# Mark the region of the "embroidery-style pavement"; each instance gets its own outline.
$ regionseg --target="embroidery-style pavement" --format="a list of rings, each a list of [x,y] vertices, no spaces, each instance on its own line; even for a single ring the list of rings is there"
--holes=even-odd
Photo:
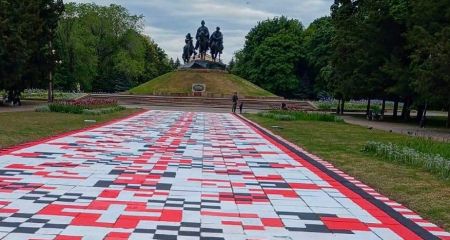
[[[448,233],[421,218],[406,208],[378,194],[372,189],[346,175],[322,160],[295,147],[238,116],[227,114],[150,111],[112,124],[6,152],[0,153],[0,239],[54,239],[58,240],[137,239],[203,239],[207,240],[274,239],[315,239],[369,240],[392,239],[450,239]]]

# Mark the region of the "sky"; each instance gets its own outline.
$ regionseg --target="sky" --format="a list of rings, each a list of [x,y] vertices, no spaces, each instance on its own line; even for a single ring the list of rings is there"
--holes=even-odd
[[[299,19],[306,27],[317,18],[329,15],[331,5],[334,0],[70,0],[71,2],[84,3],[95,3],[101,5],[117,4],[125,7],[133,14],[145,16],[145,24],[144,33],[150,36],[168,55],[174,59],[178,57],[181,61],[182,50],[186,34],[190,33],[195,36],[196,31],[200,24],[201,20],[205,20],[207,26],[212,33],[218,25],[224,36],[224,45],[225,49],[222,57],[225,62],[230,61],[236,51],[243,48],[245,41],[245,37],[250,30],[260,21],[282,15],[292,18]]]

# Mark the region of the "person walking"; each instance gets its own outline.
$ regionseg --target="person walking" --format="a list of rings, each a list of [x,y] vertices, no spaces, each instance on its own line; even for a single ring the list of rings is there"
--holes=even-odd
[[[232,98],[233,105],[232,106],[232,112],[235,113],[236,113],[237,106],[239,98],[237,94],[237,92],[235,92]]]
[[[239,107],[240,113],[241,115],[243,112],[244,103],[241,99]]]

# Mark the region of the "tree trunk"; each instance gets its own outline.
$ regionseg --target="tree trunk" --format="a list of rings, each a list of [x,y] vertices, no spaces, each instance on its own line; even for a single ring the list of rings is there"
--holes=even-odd
[[[449,128],[450,128],[450,104],[448,108],[448,113],[446,127]]]
[[[422,118],[423,118],[424,110],[424,106],[420,105],[417,110],[417,114],[416,119],[417,123],[421,124]]]
[[[371,107],[371,99],[368,99],[366,112],[366,116],[369,116],[370,115]]]
[[[410,105],[411,105],[409,99],[405,99],[404,104],[402,110],[402,119],[405,120],[409,120],[410,118],[410,112],[411,114]]]
[[[423,108],[422,115],[420,121],[420,127],[423,128],[425,127],[426,121],[427,107],[427,103],[425,103],[425,106]]]
[[[341,99],[338,99],[338,104],[336,110],[336,114],[339,115],[340,113],[340,109]]]
[[[381,116],[381,120],[385,119],[384,118],[386,106],[386,101],[384,98],[382,102]]]
[[[344,115],[344,111],[345,101],[346,100],[342,99],[341,104],[341,109],[340,107],[341,115]]]
[[[396,99],[394,102],[393,117],[395,119],[397,119],[398,115],[398,109],[399,101]]]

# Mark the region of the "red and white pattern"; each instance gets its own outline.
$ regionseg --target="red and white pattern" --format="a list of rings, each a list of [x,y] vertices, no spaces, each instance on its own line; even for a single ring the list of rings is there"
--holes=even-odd
[[[343,239],[347,240],[396,239],[450,239],[450,234],[424,220],[408,209],[378,194],[374,190],[339,171],[328,163],[276,137],[254,124],[231,114],[150,111],[119,122],[54,139],[0,154],[0,239],[55,239],[59,240],[136,239],[203,239],[208,240],[231,239]]]

